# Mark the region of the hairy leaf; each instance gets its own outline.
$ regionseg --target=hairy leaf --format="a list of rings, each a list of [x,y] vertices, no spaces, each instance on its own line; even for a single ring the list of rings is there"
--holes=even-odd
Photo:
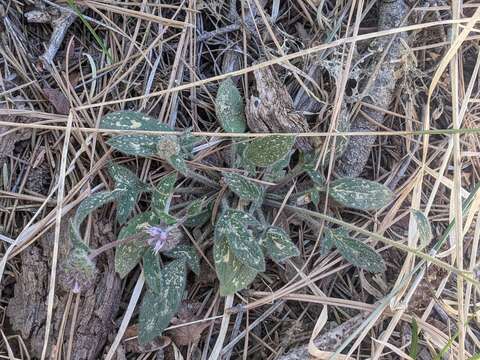
[[[373,210],[381,208],[389,204],[393,197],[393,194],[389,188],[382,184],[375,182],[359,178],[342,178],[332,182],[330,186],[328,195],[343,206],[356,209],[365,210]]]
[[[259,185],[252,181],[238,174],[224,172],[223,176],[229,188],[237,195],[241,198],[246,200],[259,202],[258,201],[263,198],[263,189]]]
[[[60,283],[68,290],[72,290],[75,294],[88,289],[95,283],[96,268],[94,262],[89,258],[90,250],[86,244],[80,241],[73,242],[67,258],[63,262],[59,274]]]
[[[115,198],[115,194],[112,192],[101,192],[92,195],[84,200],[82,202],[77,209],[73,221],[73,225],[77,230],[89,214],[98,208],[108,203],[113,201]]]
[[[135,130],[158,131],[173,131],[170,127],[164,124],[158,122],[158,120],[140,112],[128,111],[116,111],[118,112],[113,112],[106,115],[102,118],[100,123],[100,127],[105,129],[126,130]]]
[[[332,249],[335,244],[334,239],[334,235],[331,229],[325,227],[324,230],[322,240],[320,247],[320,251],[321,255],[325,255]],[[344,231],[343,235],[348,236],[348,232]],[[344,230],[340,228],[335,230],[336,231],[342,231]]]
[[[178,245],[173,249],[167,252],[163,253],[165,255],[172,258],[179,259],[184,259],[187,265],[196,275],[200,275],[200,260],[197,252],[194,247],[187,245]]]
[[[165,176],[160,180],[156,186],[152,196],[152,207],[153,211],[158,212],[163,212],[168,211],[169,206],[171,197],[173,193],[174,186],[176,181],[177,173],[172,173],[166,176]]]
[[[255,139],[249,143],[245,149],[244,154],[247,160],[257,166],[266,167],[275,163],[285,157],[291,149],[295,141],[294,136],[285,136],[273,135]]]
[[[237,259],[232,251],[229,247],[229,245],[225,236],[220,236],[215,239],[214,246],[214,259],[216,271],[220,282],[220,295],[224,296],[232,294],[245,288],[254,280],[257,274],[256,270],[246,265]]]
[[[173,156],[172,156],[167,160],[170,165],[176,170],[182,174],[182,175],[187,176],[188,170],[187,164],[186,163],[184,159],[179,155],[175,155]]]
[[[144,252],[143,257],[143,267],[145,280],[150,289],[159,295],[162,291],[161,285],[161,273],[162,269],[161,269],[158,255],[154,253],[153,249],[149,248]]]
[[[150,157],[157,155],[157,146],[158,138],[154,136],[148,135],[122,135],[110,138],[107,142],[110,146],[119,151],[127,155]]]
[[[318,172],[320,171],[312,170],[308,170],[306,171],[311,180],[313,181],[315,185],[321,188],[322,188],[325,186],[326,180],[322,173]]]
[[[350,262],[353,265],[372,272],[381,272],[385,271],[386,267],[382,258],[376,251],[364,243],[350,237],[345,229],[339,228],[341,229],[326,229],[327,232],[330,231],[333,240],[338,250],[346,260]]]
[[[215,109],[218,121],[226,133],[244,133],[246,130],[246,122],[244,110],[244,101],[239,91],[231,79],[227,78],[221,82],[220,86],[219,86],[215,102]]]
[[[295,245],[291,240],[289,236],[283,229],[276,227],[270,227],[267,231],[264,237],[263,243],[267,251],[267,254],[275,261],[280,262],[284,261],[288,258],[298,256],[300,253],[298,249]]]
[[[217,222],[215,229],[216,237],[226,237],[229,247],[239,261],[252,268],[258,271],[265,271],[265,264],[263,252],[258,242],[248,229],[248,225],[251,220],[251,216],[249,214],[236,210],[227,210]]]
[[[139,236],[139,239],[117,246],[115,253],[115,269],[121,278],[125,277],[139,262],[147,249],[149,248],[145,241],[146,235],[144,236]],[[145,227],[158,224],[158,220],[152,212],[146,212],[138,215],[128,222],[128,224],[121,229],[118,238],[119,240],[136,235],[141,235]]]
[[[159,290],[158,294],[150,289],[146,292],[140,309],[139,320],[139,339],[140,343],[144,344],[152,340],[156,337],[160,335],[169,324],[171,319],[178,309],[182,299],[185,288],[186,279],[185,260],[174,260],[163,268],[160,273],[159,282]]]
[[[412,212],[417,225],[417,229],[419,234],[419,238],[422,246],[427,246],[430,242],[432,238],[432,234],[431,227],[430,223],[427,217],[420,211],[412,208]]]
[[[125,167],[114,164],[109,165],[109,172],[115,183],[115,194],[117,206],[117,221],[122,224],[127,220],[129,215],[134,208],[140,194],[148,189],[147,185],[140,181],[136,175]]]
[[[100,123],[100,127],[105,129],[128,130],[163,131],[173,131],[171,128],[164,124],[159,123],[158,120],[139,112],[127,111],[120,111],[111,113],[103,117]],[[154,156],[157,152],[157,145],[159,137],[153,135],[135,134],[121,135],[112,137],[107,143],[114,148],[128,155],[149,156]]]

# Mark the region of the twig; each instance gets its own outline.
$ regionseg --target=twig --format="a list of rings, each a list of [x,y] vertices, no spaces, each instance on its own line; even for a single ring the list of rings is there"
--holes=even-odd
[[[54,8],[50,7],[51,8],[38,9],[27,12],[25,16],[28,22],[35,23],[49,23],[54,27],[48,44],[44,53],[39,58],[43,69],[48,69],[53,65],[53,61],[62,43],[69,28],[77,18],[76,12],[67,11],[62,8],[56,8],[57,12],[52,11]]]

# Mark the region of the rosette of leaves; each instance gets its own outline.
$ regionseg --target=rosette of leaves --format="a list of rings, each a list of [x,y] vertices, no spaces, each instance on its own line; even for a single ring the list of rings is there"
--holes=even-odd
[[[166,161],[179,172],[183,174],[187,174],[187,166],[184,160],[192,155],[193,145],[201,139],[193,136],[187,131],[180,135],[176,134],[172,128],[145,114],[139,112],[129,111],[120,111],[109,113],[101,119],[100,126],[103,129],[124,130],[137,131],[141,134],[114,135],[107,142],[110,146],[123,153],[129,155],[148,157],[157,156]],[[164,132],[160,135],[152,135],[140,133],[152,131]],[[172,131],[172,135],[167,133]]]
[[[115,189],[110,192],[106,191],[95,194],[84,200],[79,206],[69,226],[72,248],[62,268],[61,279],[65,286],[76,292],[85,290],[94,283],[96,270],[93,258],[100,253],[101,248],[93,251],[82,241],[81,225],[91,212],[110,202],[118,203],[117,219],[121,213],[120,220],[124,220],[136,203],[139,192],[152,191],[151,210],[137,215],[122,228],[116,241],[115,264],[116,271],[123,278],[142,261],[145,279],[148,287],[141,306],[139,318],[140,320],[139,339],[144,344],[159,335],[166,328],[181,302],[186,282],[187,266],[198,275],[200,270],[199,258],[193,246],[180,244],[183,235],[179,227],[183,221],[169,214],[170,203],[176,180],[176,173],[163,177],[154,189],[149,188],[127,169],[117,165],[112,165],[109,170],[115,181]],[[203,214],[205,202],[201,202],[184,217],[188,219]]]
[[[187,266],[198,276],[200,269],[199,258],[196,251],[192,246],[181,244],[182,234],[179,226],[183,223],[183,219],[178,219],[168,213],[176,179],[176,174],[172,173],[160,180],[152,193],[151,210],[138,215],[129,222],[119,233],[119,241],[131,237],[144,241],[129,241],[117,247],[115,255],[115,269],[122,279],[142,261],[144,275],[148,288],[140,308],[139,321],[139,340],[143,343],[150,341],[163,332],[176,312],[181,302],[186,282]],[[160,255],[171,261],[160,265]],[[192,214],[197,215],[203,210],[200,204]],[[186,219],[190,218],[191,214],[186,216]]]

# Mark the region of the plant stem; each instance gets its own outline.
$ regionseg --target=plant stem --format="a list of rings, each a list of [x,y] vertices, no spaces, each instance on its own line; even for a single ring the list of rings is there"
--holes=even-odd
[[[140,241],[144,242],[146,239],[147,235],[145,234],[136,234],[126,238],[114,241],[106,244],[96,249],[92,250],[88,257],[91,261],[97,257],[101,254],[106,251],[114,248],[118,246],[122,245],[135,241]]]

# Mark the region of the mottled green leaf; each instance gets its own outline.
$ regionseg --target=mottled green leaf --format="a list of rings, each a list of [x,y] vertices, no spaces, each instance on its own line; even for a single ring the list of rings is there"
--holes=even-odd
[[[322,173],[316,170],[307,170],[306,172],[315,185],[321,188],[325,186],[326,180]]]
[[[116,248],[115,255],[115,269],[121,278],[125,277],[138,263],[140,261],[148,246],[142,237],[137,240],[131,241],[125,244],[120,245]],[[129,221],[127,225],[122,228],[117,239],[121,240],[134,235],[141,234],[146,226],[158,225],[158,218],[151,212],[146,212],[138,215]]]
[[[161,283],[161,273],[162,269],[161,269],[158,255],[154,253],[153,249],[149,248],[144,252],[143,257],[143,267],[145,280],[149,288],[156,293],[159,294],[162,292]]]
[[[223,177],[226,183],[231,190],[237,195],[241,198],[246,200],[253,201],[258,201],[263,198],[263,190],[261,186],[250,180],[238,174],[234,173],[230,173],[224,172]]]
[[[235,257],[234,253],[230,250],[229,245],[225,236],[220,236],[214,240],[214,259],[216,271],[220,282],[220,295],[224,296],[232,294],[245,288],[254,280],[257,274],[257,271],[244,264]]]
[[[110,146],[119,151],[127,155],[150,157],[157,155],[157,145],[158,139],[156,136],[146,135],[121,135],[119,136],[115,136],[109,139],[107,142]]]
[[[100,128],[108,129],[125,130],[135,130],[158,131],[173,131],[169,126],[158,122],[160,121],[140,112],[128,111],[116,111],[118,112],[113,112],[106,115],[102,118],[100,124]]]
[[[165,255],[172,258],[185,260],[187,265],[196,275],[200,275],[200,260],[196,250],[194,247],[187,245],[178,245],[173,249],[169,251],[162,253]]]
[[[382,184],[375,182],[359,178],[342,178],[332,182],[330,186],[328,195],[343,206],[356,209],[365,210],[373,210],[381,208],[389,204],[393,197],[393,194],[389,188]]]
[[[140,194],[148,189],[147,185],[140,181],[136,175],[125,167],[114,164],[109,165],[109,172],[115,183],[115,194],[117,206],[117,221],[122,224],[127,220],[129,215],[133,210]]]
[[[176,181],[177,175],[174,171],[173,173],[163,177],[158,183],[155,188],[153,192],[152,199],[152,209],[156,212],[163,212],[168,211],[169,206],[171,197],[173,193],[174,186]]]
[[[185,161],[180,155],[170,157],[167,161],[172,167],[183,175],[186,176],[188,171],[188,169],[187,165]]]
[[[266,167],[275,163],[283,158],[288,154],[294,143],[295,139],[293,136],[285,136],[273,135],[255,139],[248,144],[245,150],[244,154],[246,158],[250,162],[257,166]]]
[[[271,165],[266,168],[263,178],[265,181],[276,182],[280,180],[285,177],[286,173],[286,172],[285,168],[289,165],[291,156],[294,152],[295,151],[289,151],[286,156],[283,157],[283,158]]]
[[[218,121],[226,133],[244,133],[246,130],[246,122],[244,110],[244,101],[239,91],[231,79],[227,78],[221,82],[217,94],[215,101],[215,109]]]
[[[334,244],[334,234],[331,232],[333,231],[328,228],[324,228],[323,236],[322,239],[320,247],[320,254],[325,255],[333,248]],[[348,232],[345,231],[343,235],[348,236]],[[338,229],[335,231],[343,231],[343,229]]]
[[[432,234],[431,227],[430,223],[427,217],[420,211],[412,208],[412,212],[417,225],[417,229],[419,234],[419,238],[422,246],[427,246],[430,242],[432,238]]]
[[[288,258],[298,256],[300,253],[298,249],[295,245],[291,240],[289,236],[283,229],[276,227],[270,227],[267,231],[262,242],[266,249],[268,254],[273,260],[278,262],[282,262]]]
[[[325,229],[326,232],[330,231],[330,235],[338,250],[346,260],[350,262],[353,265],[372,272],[381,272],[385,271],[386,267],[382,258],[376,251],[364,243],[355,239],[351,238],[346,230],[342,228],[337,229]]]
[[[141,344],[145,344],[161,334],[169,324],[173,316],[177,311],[183,296],[186,280],[185,260],[174,260],[163,268],[160,273],[159,285],[159,292],[155,292],[150,289],[146,292],[140,309],[139,320],[139,340]]]
[[[108,170],[110,175],[114,181],[116,189],[129,190],[133,189],[139,191],[148,191],[148,186],[139,179],[136,174],[131,171],[125,167],[117,164],[110,164]]]
[[[265,264],[263,252],[258,242],[248,228],[248,224],[252,217],[248,214],[240,211],[227,210],[216,223],[215,232],[221,235],[216,235],[217,238],[225,236],[228,242],[229,247],[237,259],[252,268],[258,271],[265,271]]]
[[[90,213],[107,203],[112,202],[115,198],[115,192],[101,192],[92,195],[82,201],[77,210],[75,214],[73,222],[74,226],[78,229],[82,223]]]
[[[318,206],[320,201],[320,195],[318,190],[314,189],[312,189],[309,194],[312,202],[315,206]]]
[[[176,224],[178,221],[175,217],[165,212],[155,212],[155,214],[157,217],[160,223],[168,226]]]
[[[201,213],[205,202],[205,197],[203,198],[197,199],[193,201],[189,204],[187,209],[186,212],[188,216],[193,216]]]

